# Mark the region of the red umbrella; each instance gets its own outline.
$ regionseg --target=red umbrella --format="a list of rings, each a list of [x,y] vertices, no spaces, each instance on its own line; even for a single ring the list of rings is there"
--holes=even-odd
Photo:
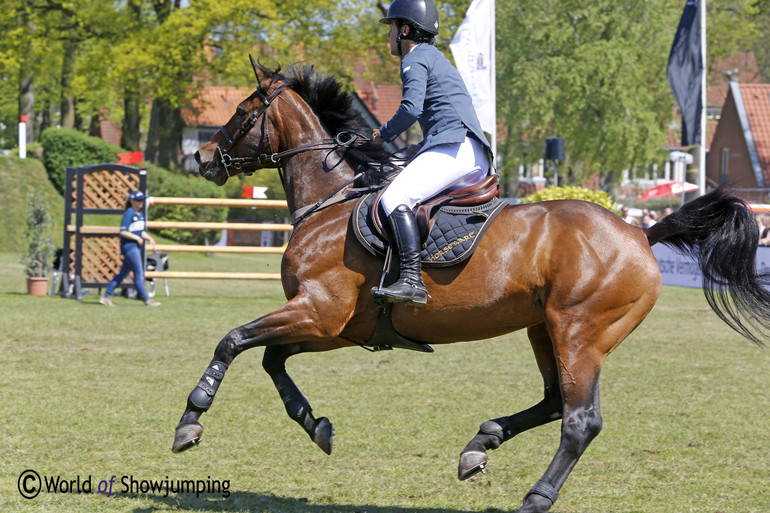
[[[681,195],[684,193],[692,192],[700,189],[697,185],[687,182],[672,182],[664,184],[652,188],[646,191],[637,201],[645,201],[650,199],[668,196]]]

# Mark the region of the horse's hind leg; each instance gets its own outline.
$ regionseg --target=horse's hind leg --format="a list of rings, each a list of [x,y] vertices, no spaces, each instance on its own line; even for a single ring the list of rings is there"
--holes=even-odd
[[[562,402],[559,386],[558,370],[552,342],[544,323],[528,328],[528,334],[544,384],[544,399],[536,405],[513,415],[487,421],[482,424],[477,434],[462,451],[458,471],[458,479],[465,480],[485,469],[488,459],[486,451],[496,449],[504,442],[525,431],[561,418],[562,412]]]
[[[590,348],[585,348],[585,354],[559,354],[562,367],[561,390],[564,404],[560,444],[556,454],[544,475],[525,496],[523,504],[517,513],[546,513],[557,499],[559,491],[579,459],[592,440],[598,435],[602,427],[599,399],[599,373],[605,354],[592,354]]]
[[[300,353],[306,350],[301,343],[278,346],[268,346],[265,350],[262,363],[264,369],[270,376],[283,402],[289,417],[303,427],[312,440],[327,454],[331,454],[332,448],[333,427],[331,423],[326,417],[314,418],[310,404],[297,387],[285,369],[285,362],[289,357]],[[339,346],[334,345],[333,347],[312,347],[313,351],[333,349]]]

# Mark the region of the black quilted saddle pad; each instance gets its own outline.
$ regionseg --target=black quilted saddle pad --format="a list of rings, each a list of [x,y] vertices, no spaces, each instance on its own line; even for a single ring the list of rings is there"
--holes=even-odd
[[[423,248],[421,256],[422,265],[426,267],[443,267],[458,264],[469,258],[477,247],[483,235],[498,214],[507,204],[498,197],[484,204],[470,207],[442,207],[435,223]],[[351,218],[354,233],[363,246],[376,256],[384,256],[387,248],[387,242],[379,236],[371,221],[370,208],[376,193],[370,193],[360,199],[356,205]]]

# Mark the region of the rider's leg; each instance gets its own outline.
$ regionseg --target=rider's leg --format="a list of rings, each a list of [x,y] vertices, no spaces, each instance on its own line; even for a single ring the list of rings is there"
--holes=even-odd
[[[440,145],[430,149],[419,155],[395,178],[383,195],[381,202],[386,213],[400,257],[400,272],[399,279],[389,287],[373,289],[372,293],[376,301],[397,302],[406,302],[418,307],[427,303],[427,290],[422,279],[420,260],[420,237],[413,213],[413,208],[419,203],[445,190],[468,186],[481,180],[486,176],[489,164],[486,152],[478,141],[468,138],[462,143]]]
[[[406,302],[415,306],[425,305],[427,301],[427,289],[422,279],[420,256],[421,245],[419,232],[413,212],[405,203],[397,207],[388,217],[394,240],[400,256],[400,271],[398,281],[387,287],[373,289],[373,295],[376,300],[390,302]]]

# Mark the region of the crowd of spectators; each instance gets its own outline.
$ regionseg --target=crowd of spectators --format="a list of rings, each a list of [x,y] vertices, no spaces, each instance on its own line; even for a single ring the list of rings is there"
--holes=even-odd
[[[630,214],[629,207],[623,206],[621,212],[621,216],[627,223],[644,228],[649,228],[675,210],[671,207],[667,207],[663,210],[657,211],[645,208],[641,210],[641,217]],[[755,216],[759,229],[759,237],[758,244],[764,246],[770,246],[770,213],[757,213]]]
[[[627,223],[644,228],[649,228],[675,210],[671,207],[666,207],[665,209],[658,211],[645,208],[641,210],[641,217],[635,216],[630,214],[630,210],[627,206],[623,206],[621,216]]]

